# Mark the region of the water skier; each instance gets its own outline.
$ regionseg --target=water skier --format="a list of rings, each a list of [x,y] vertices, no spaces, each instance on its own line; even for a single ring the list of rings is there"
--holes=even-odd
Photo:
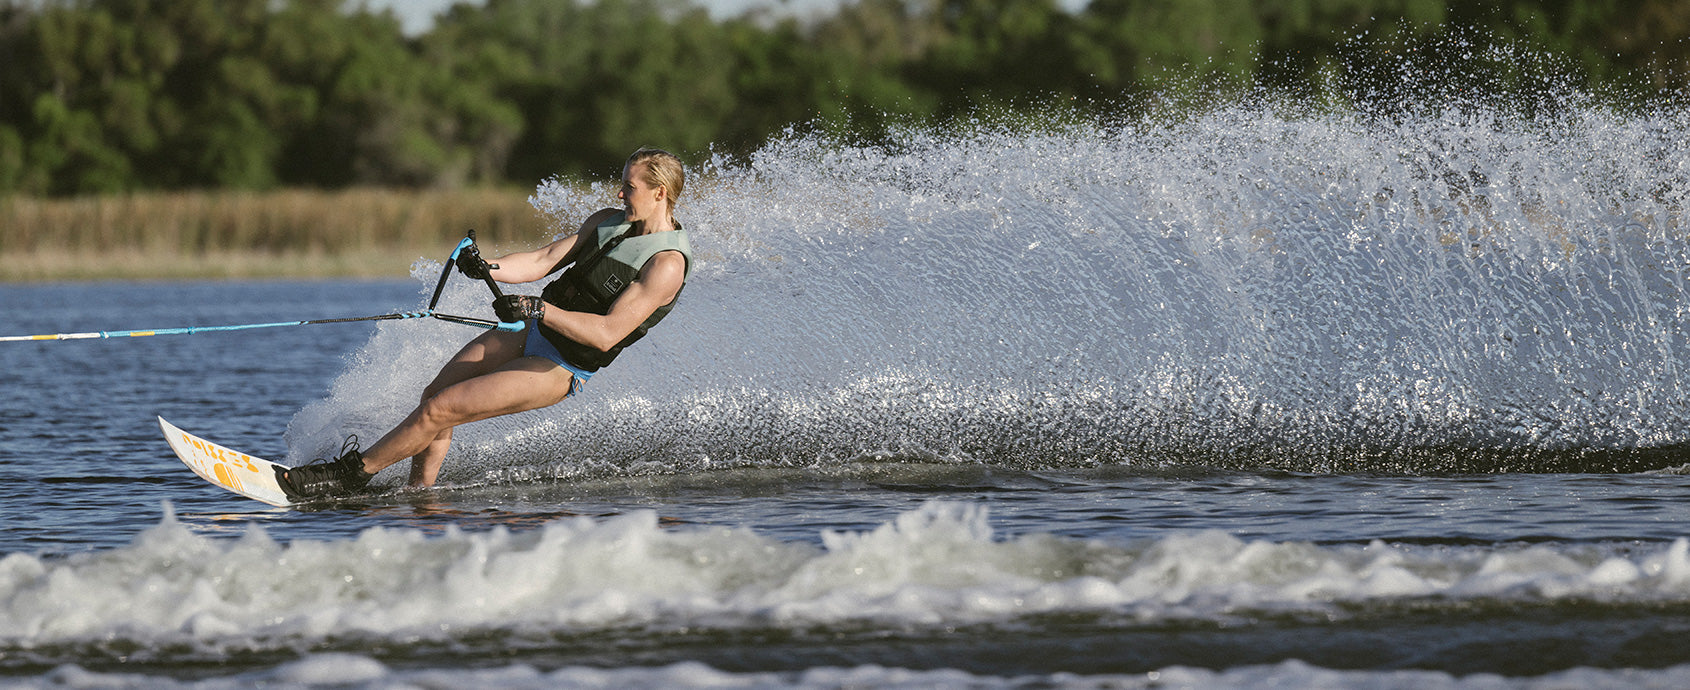
[[[411,457],[410,486],[432,486],[448,451],[454,427],[469,422],[551,406],[576,393],[589,378],[669,313],[690,272],[691,254],[686,232],[672,216],[685,182],[680,159],[664,150],[646,148],[635,152],[622,168],[621,209],[607,208],[590,215],[577,232],[534,250],[506,255],[490,263],[469,252],[460,253],[456,267],[470,278],[520,284],[535,281],[570,267],[538,296],[506,295],[492,304],[502,322],[525,321],[528,327],[521,332],[487,331],[462,348],[423,391],[420,404],[398,425],[363,453],[352,438],[337,457],[281,471],[277,479],[286,493],[297,501],[361,492],[379,470]]]

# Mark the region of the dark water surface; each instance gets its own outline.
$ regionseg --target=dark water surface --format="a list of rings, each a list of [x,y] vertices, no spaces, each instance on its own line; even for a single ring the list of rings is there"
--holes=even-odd
[[[1041,469],[885,455],[838,463],[632,473],[567,480],[477,481],[306,511],[275,510],[207,486],[173,459],[152,419],[158,413],[209,437],[260,455],[283,456],[282,431],[299,408],[321,397],[373,329],[354,324],[187,336],[9,344],[1,350],[0,502],[7,523],[0,544],[0,672],[22,684],[123,679],[134,684],[338,680],[359,684],[416,681],[423,672],[489,685],[738,683],[744,686],[866,684],[1141,686],[1165,675],[1215,686],[1291,682],[1460,683],[1476,672],[1561,683],[1573,672],[1606,684],[1683,681],[1690,658],[1690,561],[1684,552],[1690,488],[1680,474],[1309,475],[1286,472],[1114,466]],[[216,324],[383,313],[424,299],[406,282],[81,285],[0,288],[8,333]],[[430,338],[465,340],[471,329],[428,323]]]
[[[403,466],[376,478],[384,494],[311,510],[274,510],[205,485],[170,456],[155,416],[231,447],[294,465],[336,450],[347,435],[379,439],[474,328],[430,320],[106,340],[0,344],[0,686],[163,686],[925,688],[1375,687],[1428,688],[1690,687],[1690,242],[1690,112],[1671,104],[1610,113],[1579,93],[1555,93],[1518,109],[1486,97],[1317,111],[1245,101],[1158,120],[900,132],[873,146],[793,133],[740,162],[701,162],[678,214],[693,234],[694,268],[676,311],[568,402],[458,428],[438,489],[402,491]],[[402,282],[0,285],[0,334],[22,334],[249,323],[377,314],[423,307],[440,267],[423,262]],[[604,205],[613,193],[548,181],[532,197],[557,232]],[[458,278],[445,289],[442,311],[486,316],[487,289]]]

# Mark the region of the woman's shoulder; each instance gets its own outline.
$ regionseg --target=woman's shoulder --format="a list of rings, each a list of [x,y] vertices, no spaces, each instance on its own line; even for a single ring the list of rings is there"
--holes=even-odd
[[[622,209],[611,207],[607,207],[596,212],[589,216],[582,224],[580,231],[585,232],[592,230],[610,220],[618,215],[624,213]]]

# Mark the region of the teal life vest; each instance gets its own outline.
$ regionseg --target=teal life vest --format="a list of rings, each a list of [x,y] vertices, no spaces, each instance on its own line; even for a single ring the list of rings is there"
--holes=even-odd
[[[690,244],[686,232],[677,221],[675,230],[638,235],[640,223],[628,223],[625,213],[617,213],[596,227],[590,236],[584,232],[580,241],[588,243],[576,248],[575,253],[579,258],[559,277],[544,288],[541,296],[544,301],[565,310],[605,315],[621,292],[638,277],[645,264],[656,254],[663,251],[679,251],[687,261],[682,285],[692,266]],[[641,338],[670,312],[679,295],[679,290],[674,299],[657,309],[621,341],[606,352],[577,342],[543,325],[541,333],[568,362],[586,371],[595,371],[608,364],[626,347]]]

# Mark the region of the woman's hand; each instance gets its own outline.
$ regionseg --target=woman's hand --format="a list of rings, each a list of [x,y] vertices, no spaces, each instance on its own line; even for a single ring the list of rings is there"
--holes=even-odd
[[[530,295],[516,295],[512,294],[497,298],[492,304],[495,313],[502,322],[521,322],[531,320],[538,320],[544,318],[544,303],[539,297]]]
[[[472,248],[468,251],[459,252],[456,261],[456,266],[461,273],[473,280],[484,280],[489,276],[489,272],[498,268],[498,264],[489,264]]]

